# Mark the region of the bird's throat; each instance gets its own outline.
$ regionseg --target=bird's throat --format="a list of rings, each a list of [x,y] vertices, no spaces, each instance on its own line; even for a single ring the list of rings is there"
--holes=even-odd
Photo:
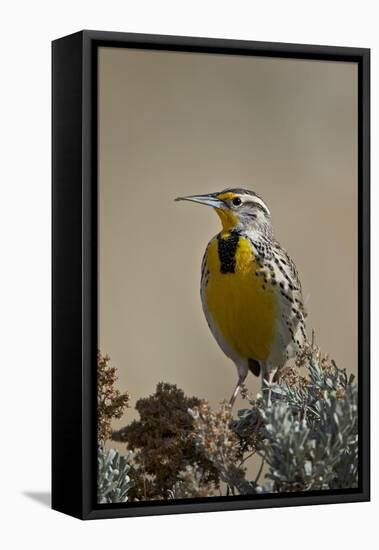
[[[222,225],[222,233],[225,234],[229,233],[231,231],[237,226],[238,222],[238,218],[234,213],[229,210],[225,210],[221,208],[215,208],[216,212],[218,215],[221,221]]]

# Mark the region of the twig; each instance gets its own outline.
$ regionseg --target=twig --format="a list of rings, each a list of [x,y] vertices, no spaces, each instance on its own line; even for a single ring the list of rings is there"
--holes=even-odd
[[[265,461],[264,457],[262,457],[262,461],[258,472],[256,477],[254,483],[257,484],[263,470],[263,468]]]

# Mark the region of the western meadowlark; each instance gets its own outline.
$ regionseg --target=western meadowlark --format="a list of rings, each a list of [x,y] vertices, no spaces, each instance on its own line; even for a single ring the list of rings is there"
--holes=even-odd
[[[287,253],[274,238],[273,234],[270,211],[261,197],[253,191],[232,188],[216,193],[183,197],[175,199],[191,201],[213,207],[221,220],[222,230],[208,243],[203,259],[201,273],[201,297],[204,313],[211,331],[222,350],[236,365],[238,372],[238,381],[230,400],[232,406],[249,371],[258,376],[262,373],[263,390],[272,384],[277,369],[302,348],[307,340],[305,324],[305,311],[300,280],[295,265]]]

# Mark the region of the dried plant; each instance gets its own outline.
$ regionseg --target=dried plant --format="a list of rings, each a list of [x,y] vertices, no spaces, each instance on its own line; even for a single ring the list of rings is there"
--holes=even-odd
[[[125,410],[128,406],[129,400],[129,395],[121,392],[114,387],[117,380],[117,368],[109,366],[110,358],[107,354],[103,356],[98,350],[97,359],[97,428],[98,446],[103,447],[106,441],[111,438],[112,432],[111,420],[121,418]]]
[[[219,483],[214,483],[210,482],[204,483],[202,468],[197,464],[193,465],[188,465],[178,473],[178,478],[172,489],[168,490],[169,499],[196,498],[212,497],[220,493]]]
[[[111,422],[113,418],[119,418],[128,404],[128,395],[115,391],[116,369],[109,366],[109,357],[99,355],[99,496],[102,502],[120,502],[127,500],[149,500],[211,497],[219,494],[284,493],[300,491],[354,488],[358,483],[358,427],[357,386],[354,377],[350,377],[312,343],[298,355],[294,364],[285,366],[279,371],[275,382],[254,398],[244,389],[242,394],[247,404],[233,417],[229,404],[221,403],[217,410],[212,410],[207,402],[196,397],[188,397],[175,385],[159,383],[153,395],[137,400],[136,407],[140,417],[121,429],[112,433],[112,439],[126,443],[129,450],[127,457],[120,457],[116,450],[105,451],[103,444],[111,436]],[[253,455],[261,457],[261,468],[253,481],[246,478],[246,466]],[[261,471],[266,471],[265,479]]]
[[[199,449],[203,452],[205,457],[210,460],[217,470],[221,479],[227,486],[229,491],[233,494],[236,492],[245,493],[253,492],[253,487],[249,482],[245,480],[245,472],[241,440],[233,428],[233,419],[229,404],[223,402],[218,410],[214,412],[211,410],[208,403],[205,402],[189,411],[194,418],[194,430],[193,437]]]
[[[327,489],[355,488],[358,482],[358,431],[357,386],[352,376],[348,377],[345,370],[341,369],[327,356],[322,356],[318,347],[313,344],[307,347],[297,358],[295,365],[282,368],[278,376],[278,381],[265,390],[265,397],[258,395],[256,400],[244,394],[250,406],[237,412],[239,417],[234,421],[225,405],[215,412],[204,406],[195,410],[195,425],[194,436],[199,447],[218,469],[221,478],[230,487],[242,494],[269,492],[286,492]],[[246,481],[243,469],[238,464],[239,458],[249,451],[258,453],[268,468],[265,482],[258,485],[258,479]],[[234,435],[240,438],[240,452]],[[270,400],[266,397],[270,390]]]
[[[187,410],[199,405],[202,401],[195,397],[186,397],[183,392],[174,385],[163,383],[159,383],[154,394],[146,398],[139,399],[136,404],[136,408],[140,416],[140,420],[135,420],[125,427],[113,433],[112,438],[117,441],[121,441],[127,443],[128,448],[134,451],[134,466],[130,474],[135,481],[135,486],[131,493],[131,498],[138,500],[148,499],[171,498],[179,477],[186,472],[188,466],[196,468],[198,479],[198,491],[211,492],[213,488],[218,486],[219,478],[217,470],[204,454],[197,449],[194,439],[190,435],[193,431],[193,419]]]

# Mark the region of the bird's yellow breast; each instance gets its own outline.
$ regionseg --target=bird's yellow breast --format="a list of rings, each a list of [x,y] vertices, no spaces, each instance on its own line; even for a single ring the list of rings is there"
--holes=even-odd
[[[263,277],[256,274],[260,267],[256,261],[250,241],[244,237],[237,237],[233,247],[233,261],[225,264],[225,249],[229,235],[220,235],[211,241],[208,248],[207,263],[208,279],[205,291],[206,304],[215,324],[225,340],[240,356],[257,360],[264,361],[269,357],[273,341],[277,307],[276,297],[271,288],[265,288]]]

